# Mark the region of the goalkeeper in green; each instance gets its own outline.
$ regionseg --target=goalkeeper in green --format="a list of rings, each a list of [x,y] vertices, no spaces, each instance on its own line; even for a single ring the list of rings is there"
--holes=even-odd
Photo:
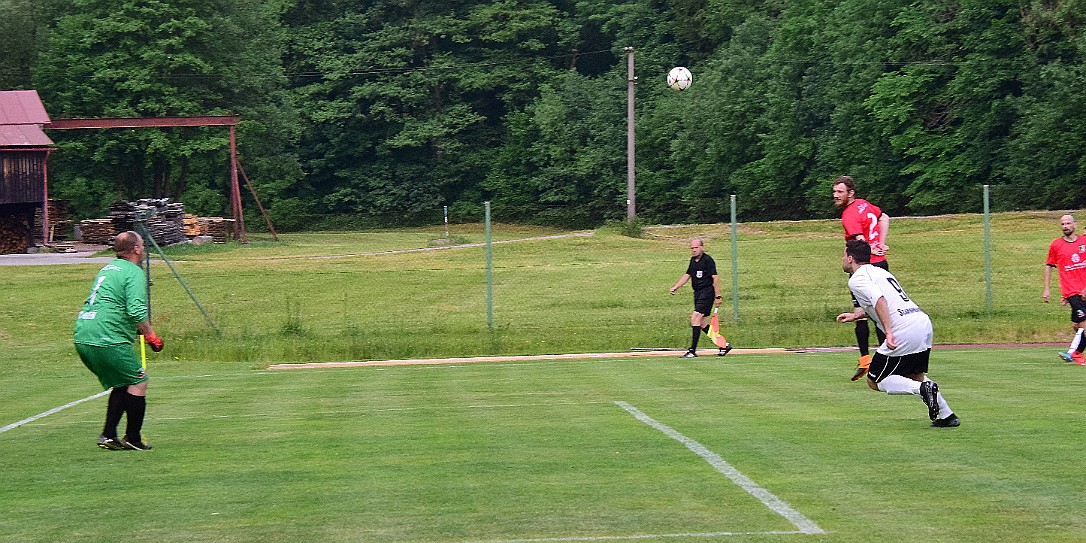
[[[151,450],[151,446],[141,439],[141,430],[146,410],[147,373],[133,349],[138,334],[143,335],[156,353],[162,350],[163,342],[155,333],[148,319],[147,286],[141,265],[145,251],[143,238],[135,231],[126,231],[116,236],[113,248],[117,258],[102,268],[95,278],[90,293],[76,319],[74,334],[75,348],[84,365],[95,374],[105,389],[111,389],[104,428],[98,440],[98,446],[109,450]],[[117,436],[117,427],[123,414],[127,416],[126,432],[122,438]]]

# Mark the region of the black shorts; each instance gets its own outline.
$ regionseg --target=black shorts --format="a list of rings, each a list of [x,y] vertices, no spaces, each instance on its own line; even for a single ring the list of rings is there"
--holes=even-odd
[[[1066,299],[1071,308],[1071,319],[1072,323],[1081,323],[1086,321],[1086,302],[1081,295],[1074,295]]]
[[[707,316],[711,314],[715,299],[714,293],[710,290],[707,295],[699,295],[695,292],[694,307],[695,311],[704,315]]]
[[[873,380],[877,383],[890,375],[908,376],[920,373],[927,373],[930,353],[930,348],[923,351],[902,356],[889,357],[877,352],[873,356],[869,369],[868,378]]]

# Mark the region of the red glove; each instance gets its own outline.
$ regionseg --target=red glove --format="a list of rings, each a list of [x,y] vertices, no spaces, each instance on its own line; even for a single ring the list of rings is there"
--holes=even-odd
[[[161,352],[164,346],[163,340],[153,333],[144,337],[146,341],[154,352]]]

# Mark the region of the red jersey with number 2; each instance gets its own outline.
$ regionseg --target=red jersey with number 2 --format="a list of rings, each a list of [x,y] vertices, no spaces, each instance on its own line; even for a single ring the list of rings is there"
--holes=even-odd
[[[870,244],[882,243],[878,226],[878,220],[882,213],[880,208],[862,199],[855,199],[852,203],[848,204],[842,212],[842,224],[844,228],[846,240],[856,239],[860,236]],[[886,260],[885,256],[871,254],[871,264]]]
[[[1050,245],[1049,252],[1046,264],[1057,268],[1062,298],[1067,298],[1083,292],[1086,287],[1086,237],[1078,236],[1075,242],[1069,242],[1062,237],[1054,240]]]

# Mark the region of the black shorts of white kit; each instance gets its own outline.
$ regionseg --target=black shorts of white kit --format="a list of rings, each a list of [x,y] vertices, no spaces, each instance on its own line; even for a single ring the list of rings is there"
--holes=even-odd
[[[889,356],[876,352],[873,356],[869,369],[868,378],[878,383],[890,375],[908,376],[920,373],[927,373],[930,353],[930,348],[923,351],[902,356]]]
[[[1074,295],[1066,299],[1071,308],[1071,321],[1076,324],[1086,322],[1086,302],[1081,295]]]
[[[889,272],[888,260],[884,260],[877,263],[872,263],[871,265],[881,268]],[[852,307],[856,308],[860,307],[860,306],[854,295],[852,299],[854,306]]]
[[[706,294],[699,295],[699,293],[695,291],[694,306],[694,310],[699,313],[706,316],[711,314],[715,299],[714,291],[709,289]]]

